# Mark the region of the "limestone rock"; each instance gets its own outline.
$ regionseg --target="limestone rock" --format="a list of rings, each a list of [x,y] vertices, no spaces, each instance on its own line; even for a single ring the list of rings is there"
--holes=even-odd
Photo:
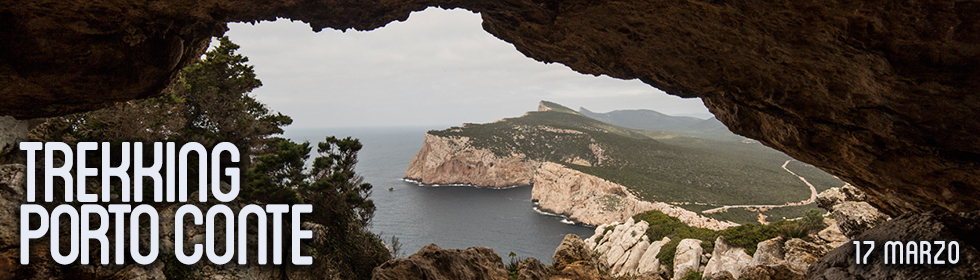
[[[417,181],[423,184],[438,184],[442,185],[459,184],[498,188],[516,186],[530,185],[532,181],[538,163],[530,160],[526,160],[524,155],[518,154],[503,157],[499,157],[493,152],[487,149],[479,149],[472,146],[468,137],[442,137],[427,133],[421,149],[411,161],[403,178]]]
[[[552,264],[556,270],[562,270],[567,265],[579,261],[591,261],[593,257],[592,250],[591,248],[586,247],[585,243],[581,240],[579,236],[573,234],[567,234],[553,255]]]
[[[777,264],[785,259],[785,252],[783,246],[783,237],[777,237],[762,242],[757,245],[757,249],[749,266],[756,266],[760,265],[765,266],[769,266]]]
[[[6,248],[15,247],[20,244],[19,236],[20,224],[20,206],[25,202],[26,166],[22,164],[6,164],[0,166],[0,248]]]
[[[980,234],[980,212],[957,214],[941,211],[934,211],[920,214],[910,213],[890,220],[853,238],[860,241],[874,241],[878,246],[868,258],[866,264],[855,264],[855,246],[840,246],[829,253],[818,262],[811,265],[807,274],[815,280],[874,279],[906,279],[927,280],[976,279],[980,273],[980,253],[977,249],[975,240]],[[960,247],[958,265],[906,265],[884,264],[883,246],[889,241],[903,241],[957,241]]]
[[[550,280],[607,280],[612,278],[606,274],[600,273],[600,271],[588,261],[577,261],[566,266],[562,269],[550,275]]]
[[[831,246],[835,247],[848,241],[848,237],[844,236],[840,229],[837,225],[836,220],[832,219],[828,219],[825,221],[830,221],[829,225],[825,228],[817,233],[817,236],[821,239],[831,244]]]
[[[548,278],[547,270],[541,262],[534,258],[528,258],[518,264],[517,270],[518,274],[517,280],[547,280]]]
[[[481,247],[472,247],[465,250],[455,249],[442,249],[433,243],[426,246],[407,258],[391,260],[376,268],[372,275],[372,279],[379,280],[424,279],[438,280],[467,279],[482,279],[505,280],[510,279],[500,257],[489,248]]]
[[[4,116],[0,115],[0,157],[1,157],[13,151],[19,150],[18,143],[28,137],[28,125],[26,120],[17,120],[10,116]],[[4,162],[0,161],[0,165]]]
[[[792,269],[789,265],[782,263],[774,266],[758,265],[750,266],[743,269],[739,279],[766,280],[801,280],[806,279],[804,272]]]
[[[648,249],[650,245],[649,241],[645,238],[632,249],[628,259],[624,261],[622,266],[618,269],[614,268],[613,272],[614,276],[629,275],[635,275],[639,274],[637,272],[640,260],[644,254]]]
[[[792,269],[799,271],[806,271],[811,264],[816,262],[832,249],[830,246],[822,246],[799,238],[795,238],[788,241],[784,244],[785,254],[785,263]]]
[[[660,263],[657,257],[663,245],[664,245],[670,241],[669,237],[664,237],[662,240],[653,242],[651,244],[643,254],[638,262],[637,273],[641,275],[645,274],[656,273],[660,270]]]
[[[156,96],[177,79],[179,70],[201,56],[211,38],[225,33],[227,22],[254,22],[279,18],[307,22],[315,32],[325,28],[371,30],[431,6],[467,9],[482,14],[484,29],[537,61],[563,64],[580,73],[641,81],[680,97],[700,97],[715,116],[737,134],[747,136],[828,171],[850,182],[860,182],[870,202],[892,216],[909,210],[921,212],[936,206],[958,212],[980,210],[975,156],[980,153],[980,100],[971,97],[980,87],[980,56],[976,55],[980,7],[954,0],[924,1],[818,2],[792,6],[778,1],[745,2],[734,8],[726,3],[691,1],[574,2],[558,1],[430,1],[395,0],[360,2],[353,6],[333,1],[252,1],[211,0],[160,2],[106,1],[72,1],[49,6],[32,1],[3,6],[2,50],[5,54],[0,70],[0,112],[22,119],[61,115],[109,106],[116,102]]]
[[[674,265],[673,270],[674,274],[673,279],[676,280],[681,278],[689,271],[698,271],[700,267],[700,257],[702,253],[701,241],[696,239],[682,239],[677,247],[674,259]]]
[[[859,202],[847,201],[833,207],[832,213],[841,232],[848,237],[852,237],[857,235],[880,224],[888,219],[888,217],[866,202]]]
[[[716,272],[709,274],[708,273],[707,268],[705,271],[705,279],[710,280],[736,280],[735,276],[734,276],[728,271],[722,271]]]
[[[719,230],[738,225],[734,223],[708,218],[682,208],[661,202],[655,202],[641,201],[623,186],[552,162],[544,162],[537,170],[533,180],[532,199],[538,202],[540,208],[549,212],[561,214],[583,223],[593,225],[607,224],[626,220],[634,215],[651,210],[658,210],[672,217],[676,217],[686,224],[697,227]],[[607,201],[619,201],[611,204]]]
[[[747,266],[753,261],[753,257],[746,254],[744,248],[734,247],[728,244],[724,236],[719,236],[715,242],[715,246],[713,250],[712,256],[705,267],[703,275],[712,276],[718,273],[722,274],[726,273],[730,274],[733,278],[739,277],[740,271]]]
[[[816,197],[816,201],[817,206],[824,209],[828,211],[832,211],[834,206],[842,203],[846,200],[846,196],[840,191],[840,188],[831,188],[819,193]]]

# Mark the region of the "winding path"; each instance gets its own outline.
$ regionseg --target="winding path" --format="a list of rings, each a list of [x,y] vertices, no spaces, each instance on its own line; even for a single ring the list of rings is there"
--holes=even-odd
[[[725,210],[732,208],[774,208],[790,206],[806,205],[814,202],[816,198],[817,192],[814,186],[810,183],[803,177],[798,175],[787,168],[787,165],[794,160],[786,160],[782,166],[784,170],[795,176],[805,183],[809,188],[811,192],[810,197],[806,200],[798,202],[791,202],[780,205],[731,205],[714,208],[702,211],[702,213],[707,214],[713,213]]]

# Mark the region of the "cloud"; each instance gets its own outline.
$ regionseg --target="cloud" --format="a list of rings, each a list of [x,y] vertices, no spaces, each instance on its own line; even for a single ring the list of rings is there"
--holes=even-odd
[[[430,9],[412,14],[407,22],[394,22],[385,27],[369,32],[326,30],[315,34],[303,23],[284,20],[252,24],[231,24],[227,35],[241,46],[240,53],[248,56],[264,86],[254,91],[254,95],[274,109],[295,118],[294,127],[387,126],[429,125],[438,126],[457,125],[464,122],[487,122],[506,117],[513,117],[535,109],[539,100],[550,100],[575,108],[583,106],[595,111],[623,109],[653,109],[669,114],[707,114],[699,99],[680,99],[637,81],[627,81],[579,74],[560,64],[544,64],[525,57],[511,45],[494,37],[482,30],[480,16],[469,11]]]

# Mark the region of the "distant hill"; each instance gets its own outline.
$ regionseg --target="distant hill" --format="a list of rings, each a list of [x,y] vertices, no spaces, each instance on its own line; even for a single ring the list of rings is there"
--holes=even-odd
[[[707,120],[684,116],[671,116],[652,110],[643,109],[637,110],[618,110],[605,113],[595,113],[581,106],[579,113],[586,116],[606,123],[633,129],[653,131],[658,131],[663,130],[694,137],[723,141],[743,141],[748,139],[733,133],[723,124],[715,118],[711,118]]]
[[[723,141],[691,137],[663,130],[637,130],[607,123],[600,120],[623,123],[633,116],[639,119],[635,124],[644,124],[649,128],[669,128],[677,130],[721,134],[711,128],[724,127],[715,120],[703,120],[687,117],[672,117],[648,110],[616,111],[604,114],[596,114],[583,109],[580,113],[551,102],[541,102],[538,111],[529,112],[522,116],[484,124],[468,124],[439,131],[429,131],[428,134],[449,139],[464,137],[476,148],[491,150],[498,158],[521,154],[529,160],[558,162],[576,170],[623,185],[643,199],[664,202],[676,202],[682,207],[697,211],[708,209],[713,205],[778,204],[803,200],[810,196],[808,186],[780,167],[791,158],[780,152],[755,142]],[[842,186],[843,182],[811,166],[797,162],[790,166],[798,174],[804,176],[820,190]],[[745,211],[739,217],[723,216],[719,218],[742,222],[754,219],[756,214]],[[787,216],[800,215],[807,210],[802,208]],[[657,124],[650,121],[659,118],[668,124]],[[589,118],[590,114],[602,119]],[[808,204],[807,209],[817,208]]]

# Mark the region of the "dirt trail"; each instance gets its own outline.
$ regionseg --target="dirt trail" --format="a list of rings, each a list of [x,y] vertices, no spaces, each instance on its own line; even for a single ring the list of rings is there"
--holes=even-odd
[[[707,214],[713,213],[725,210],[732,208],[777,208],[782,207],[804,205],[809,204],[814,202],[816,198],[817,192],[814,186],[810,183],[803,177],[798,175],[787,168],[787,165],[794,160],[787,160],[781,167],[786,171],[794,176],[795,176],[805,183],[809,187],[811,194],[809,198],[805,200],[798,202],[791,202],[780,205],[732,205],[719,207],[706,210],[702,211],[702,213]]]

